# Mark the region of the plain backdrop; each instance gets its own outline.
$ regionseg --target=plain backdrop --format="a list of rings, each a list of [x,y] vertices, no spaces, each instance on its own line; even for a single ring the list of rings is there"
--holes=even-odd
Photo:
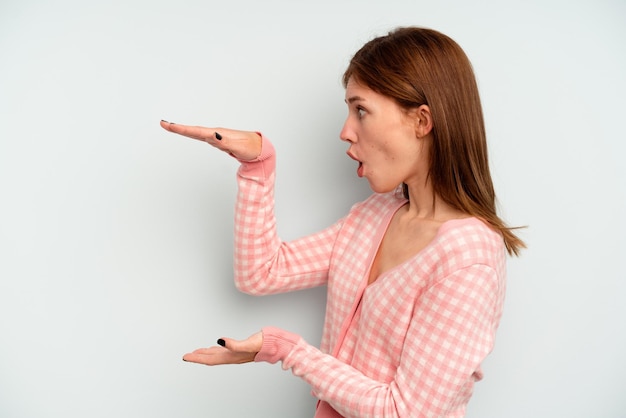
[[[493,175],[502,216],[512,225],[529,225],[521,234],[529,246],[520,259],[510,259],[506,306],[494,351],[484,364],[485,379],[476,385],[468,418],[586,417],[626,417],[626,264],[626,176],[625,171],[626,3],[620,0],[558,1],[402,1],[110,0],[105,2],[0,0],[0,417],[311,417],[315,404],[307,385],[276,365],[256,364],[210,368],[181,362],[182,354],[226,336],[242,338],[269,324],[297,332],[313,344],[319,344],[325,303],[325,288],[257,299],[237,292],[232,281],[233,216],[236,162],[205,144],[170,134],[159,128],[159,120],[264,131],[278,149],[277,214],[281,238],[292,239],[328,226],[370,193],[338,137],[346,112],[340,77],[353,53],[366,41],[399,25],[415,25],[436,28],[457,40],[473,62],[482,95]]]

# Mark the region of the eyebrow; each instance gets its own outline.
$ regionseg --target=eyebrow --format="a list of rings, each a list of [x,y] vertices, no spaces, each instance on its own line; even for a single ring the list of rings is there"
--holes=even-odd
[[[345,102],[349,104],[350,104],[356,101],[364,101],[365,99],[359,96],[352,96],[349,98],[345,99]]]

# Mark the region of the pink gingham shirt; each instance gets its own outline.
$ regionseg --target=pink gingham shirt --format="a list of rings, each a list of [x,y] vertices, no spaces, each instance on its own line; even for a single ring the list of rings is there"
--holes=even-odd
[[[377,280],[368,286],[369,268],[392,216],[407,201],[394,194],[374,194],[365,201],[355,205],[345,217],[321,232],[290,242],[282,242],[277,235],[274,208],[275,153],[272,144],[264,136],[261,157],[251,162],[243,161],[238,173],[239,189],[236,208],[235,261],[235,283],[240,290],[257,296],[327,285],[327,310],[320,349],[308,344],[298,335],[272,327],[263,328],[264,344],[254,360],[274,363],[281,361],[284,369],[305,380],[319,401],[315,417],[463,417],[475,383],[482,378],[480,364],[492,349],[496,330],[501,315],[505,290],[505,250],[501,236],[476,218],[454,220],[444,223],[431,243],[411,259],[382,274]]]

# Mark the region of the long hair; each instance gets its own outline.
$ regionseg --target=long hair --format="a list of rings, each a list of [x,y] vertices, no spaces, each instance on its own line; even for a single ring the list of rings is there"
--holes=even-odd
[[[465,53],[457,43],[442,33],[429,29],[413,27],[405,27],[396,29],[365,44],[353,57],[343,76],[344,88],[351,78],[378,93],[391,98],[407,111],[425,104],[429,106],[433,121],[433,139],[429,157],[429,176],[435,191],[445,202],[467,214],[480,218],[502,234],[508,253],[516,256],[526,244],[499,217],[496,210],[496,197],[489,169],[486,136],[482,110],[478,89],[472,66]],[[408,188],[403,184],[403,193],[408,199]]]

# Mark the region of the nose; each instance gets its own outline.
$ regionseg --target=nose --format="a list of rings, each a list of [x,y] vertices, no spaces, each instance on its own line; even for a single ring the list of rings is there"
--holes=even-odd
[[[349,122],[350,118],[348,117],[345,121],[339,136],[342,141],[351,142],[355,142],[355,139],[354,132],[351,128]]]

